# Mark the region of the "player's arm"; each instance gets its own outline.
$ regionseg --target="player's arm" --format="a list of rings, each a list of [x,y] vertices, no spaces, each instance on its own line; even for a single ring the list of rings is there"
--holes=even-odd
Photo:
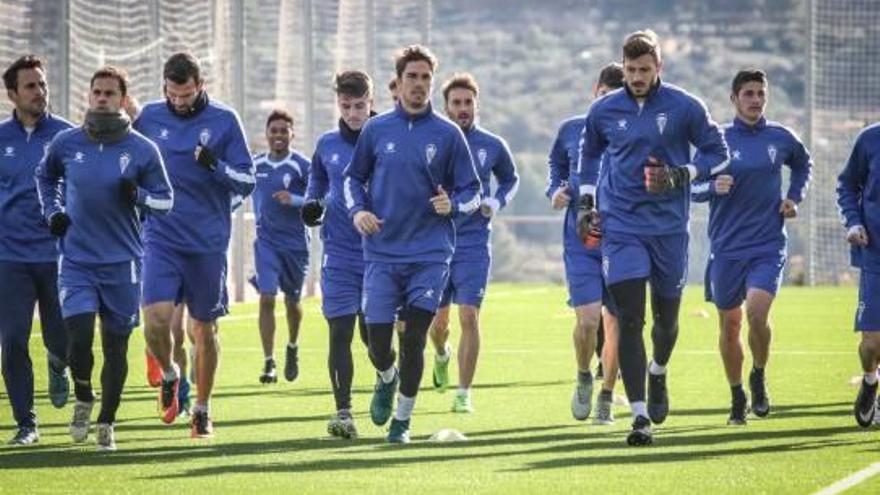
[[[520,181],[512,155],[506,142],[500,141],[500,153],[497,161],[493,167],[492,172],[496,179],[497,185],[495,193],[489,197],[483,199],[481,207],[484,216],[490,217],[505,207],[516,195],[518,191]]]
[[[174,202],[173,197],[173,190],[159,150],[153,143],[149,143],[149,157],[139,172],[135,186],[134,204],[140,208],[152,214],[166,214],[171,211]]]
[[[456,131],[453,137],[451,152],[449,156],[451,161],[451,168],[453,175],[453,190],[450,199],[451,205],[450,215],[469,215],[475,212],[481,206],[481,182],[477,173],[468,144],[461,130],[456,127]]]
[[[310,172],[307,185],[305,199],[301,212],[301,217],[304,223],[308,226],[317,226],[322,223],[325,210],[324,199],[329,188],[329,178],[319,152],[321,148],[322,144],[319,140],[312,158]]]
[[[693,183],[691,189],[691,201],[699,203],[709,201],[716,197],[727,195],[735,184],[732,175],[721,174],[715,177],[705,180],[698,180]]]
[[[577,172],[579,187],[579,204],[585,204],[584,196],[592,196],[591,204],[595,206],[596,187],[602,164],[602,158],[608,143],[598,124],[598,113],[601,108],[601,103],[592,105],[587,115],[584,128],[579,143],[579,160],[577,166]]]
[[[786,218],[794,218],[797,214],[797,207],[804,199],[810,182],[813,164],[812,159],[807,149],[796,135],[791,134],[791,138],[793,142],[793,152],[786,164],[790,169],[790,178],[788,192],[780,207],[780,213]]]
[[[343,189],[345,204],[354,225],[361,235],[370,235],[380,231],[382,221],[375,216],[369,209],[369,204],[366,187],[374,171],[375,163],[374,146],[370,123],[368,122],[363,128],[355,146],[351,161],[343,173],[344,178]]]
[[[549,165],[548,172],[547,187],[545,191],[545,196],[551,200],[551,204],[553,208],[558,210],[566,207],[570,201],[572,192],[569,189],[568,184],[570,169],[570,161],[564,147],[563,134],[566,125],[563,124],[558,131],[549,155],[548,163]]]
[[[241,124],[236,115],[234,122],[230,127],[225,143],[221,150],[222,154],[206,146],[196,145],[196,159],[199,164],[212,172],[214,179],[220,183],[232,193],[244,196],[250,195],[256,184],[254,166],[245,138]]]
[[[64,235],[71,222],[65,211],[64,204],[65,199],[64,166],[60,156],[59,136],[56,136],[49,146],[40,163],[35,170],[35,177],[38,195],[44,217],[48,223],[50,232],[59,237]]]
[[[844,225],[847,229],[847,240],[852,244],[862,246],[867,245],[868,240],[860,205],[865,183],[867,179],[867,159],[865,153],[862,133],[856,141],[849,158],[838,178],[837,193],[837,202]]]
[[[729,150],[720,127],[712,119],[706,107],[702,102],[696,100],[691,103],[688,123],[689,141],[697,149],[692,163],[686,165],[689,173],[689,180],[693,181],[718,176],[727,168],[729,161]]]

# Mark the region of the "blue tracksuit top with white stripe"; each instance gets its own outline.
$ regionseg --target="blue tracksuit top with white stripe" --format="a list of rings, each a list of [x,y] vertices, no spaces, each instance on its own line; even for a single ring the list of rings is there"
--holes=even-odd
[[[601,164],[609,169],[598,194],[601,198],[599,205],[605,231],[641,235],[663,235],[687,232],[690,206],[690,190],[686,188],[653,195],[646,190],[644,180],[644,167],[650,155],[672,166],[693,165],[697,171],[696,179],[703,179],[723,171],[728,159],[728,150],[719,126],[712,120],[705,106],[699,99],[676,86],[661,82],[653,88],[640,106],[627,87],[610,92],[592,103],[586,116],[579,169],[580,193],[594,193]],[[691,144],[697,149],[691,158]]]
[[[724,127],[724,134],[731,157],[724,174],[733,176],[733,186],[727,195],[715,195],[714,181],[707,180],[694,183],[690,192],[694,201],[709,201],[710,210],[708,230],[712,256],[730,259],[744,259],[761,255],[785,252],[787,239],[783,218],[779,210],[783,199],[782,192],[783,183],[782,170],[783,165],[790,167],[790,184],[785,197],[799,204],[804,198],[811,174],[812,162],[809,153],[795,133],[780,124],[762,119],[752,126],[737,118]]]
[[[178,116],[169,109],[165,99],[145,105],[134,124],[135,128],[154,142],[160,148],[175,195],[175,208],[168,216],[148,216],[145,232],[146,242],[188,253],[225,253],[228,247],[231,229],[231,195],[248,196],[255,186],[254,169],[242,126],[237,114],[227,106],[211,101],[197,114],[187,117]],[[194,150],[198,144],[208,147],[217,159],[216,169],[212,172],[195,161]]]
[[[255,157],[254,161],[256,169],[256,186],[252,195],[256,222],[256,235],[259,240],[266,243],[276,249],[287,251],[307,252],[311,235],[301,221],[300,212],[309,178],[310,161],[299,152],[292,151],[282,160],[274,163],[265,152]],[[283,204],[272,197],[278,191],[288,191],[292,196],[292,204]]]
[[[354,227],[345,204],[343,185],[344,178],[343,173],[351,160],[359,133],[346,128],[340,121],[339,128],[325,133],[318,139],[312,159],[312,166],[307,193],[307,199],[324,199],[325,211],[321,231],[324,253],[328,256],[336,257],[359,264],[363,264],[363,252],[361,235]]]
[[[454,216],[472,214],[479,208],[481,184],[466,141],[459,127],[444,117],[436,114],[430,106],[422,114],[410,115],[399,105],[392,110],[370,119],[361,131],[351,162],[344,174],[346,203],[351,219],[359,211],[367,209],[384,222],[380,231],[364,239],[364,261],[392,263],[450,262],[455,246]],[[451,216],[441,216],[435,213],[430,200],[436,192],[441,185],[450,197],[452,208]]]
[[[32,130],[26,129],[14,114],[0,123],[0,261],[36,263],[56,262],[58,255],[55,238],[49,234],[47,225],[42,215],[34,175],[35,171],[52,139],[59,132],[73,127],[68,121],[47,113],[43,115]]]
[[[500,137],[476,125],[472,126],[464,132],[482,187],[481,195],[484,200],[494,198],[500,211],[515,197],[519,184],[519,177],[510,151],[506,142]],[[471,215],[458,216],[455,220],[456,230],[456,244],[453,259],[457,261],[480,260],[486,259],[491,253],[490,233],[491,229],[491,220],[478,212]],[[491,192],[490,183],[493,174],[497,184],[494,196]]]
[[[174,201],[171,187],[159,150],[152,142],[136,131],[132,131],[120,141],[113,143],[101,143],[90,140],[83,128],[74,128],[58,134],[50,145],[36,172],[43,212],[47,220],[55,213],[63,211],[69,216],[71,223],[59,245],[62,256],[74,262],[93,264],[109,264],[129,261],[144,256],[138,208],[157,214],[164,214],[171,210]],[[132,207],[123,196],[121,183],[123,178],[132,179],[138,186],[137,208]]]
[[[852,248],[852,265],[871,272],[880,272],[880,124],[873,124],[862,131],[855,140],[850,156],[838,178],[837,192],[839,210],[845,226],[849,228],[861,224],[866,230],[869,240],[866,247]]]

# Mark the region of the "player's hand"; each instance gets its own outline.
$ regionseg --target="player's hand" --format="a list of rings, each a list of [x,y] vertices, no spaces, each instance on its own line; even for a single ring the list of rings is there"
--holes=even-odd
[[[571,197],[569,194],[570,191],[568,186],[562,186],[555,191],[551,197],[551,205],[554,210],[561,210],[567,207],[571,201]]]
[[[496,198],[492,197],[487,197],[482,200],[480,210],[482,215],[486,218],[492,218],[496,212],[500,209],[500,203]]]
[[[136,206],[138,197],[138,188],[136,182],[130,178],[122,178],[120,182],[120,193],[122,200],[125,204],[133,207]]]
[[[798,213],[798,208],[797,203],[790,199],[784,199],[780,207],[779,211],[783,218],[787,219],[791,219],[796,217]]]
[[[304,224],[310,227],[318,226],[322,224],[325,208],[322,200],[312,199],[305,202],[301,210],[301,218]]]
[[[353,223],[357,231],[364,236],[368,236],[376,233],[380,231],[383,220],[379,219],[371,212],[365,210],[361,210],[354,215],[353,219]]]
[[[283,205],[291,205],[293,202],[292,194],[286,190],[280,190],[272,194],[272,198],[277,201]]]
[[[452,205],[449,197],[441,185],[437,185],[437,194],[431,197],[430,201],[435,211],[438,215],[445,216],[450,214],[452,210]]]
[[[663,194],[673,190],[683,188],[690,180],[690,173],[686,167],[680,167],[670,166],[661,160],[652,156],[649,156],[644,167],[644,176],[646,189],[649,193],[656,194]]]
[[[847,233],[847,241],[854,246],[863,247],[868,245],[869,239],[866,231],[863,225],[855,225],[850,227]]]
[[[715,178],[714,185],[715,190],[716,194],[721,195],[725,195],[729,194],[733,186],[734,182],[732,175],[720,175]]]
[[[49,230],[52,235],[58,237],[63,237],[71,223],[69,216],[65,213],[60,211],[53,214],[49,219]]]
[[[212,172],[216,169],[217,160],[212,151],[208,148],[200,144],[195,147],[194,156],[197,163],[208,170]]]
[[[591,248],[597,247],[601,239],[601,219],[599,214],[595,207],[595,201],[593,197],[589,195],[584,195],[579,198],[576,220],[576,232],[581,241],[586,247]]]

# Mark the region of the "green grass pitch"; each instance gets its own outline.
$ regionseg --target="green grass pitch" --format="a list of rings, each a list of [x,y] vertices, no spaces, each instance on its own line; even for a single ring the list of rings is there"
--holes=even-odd
[[[118,452],[97,453],[92,434],[85,446],[73,446],[66,431],[72,406],[55,411],[46,399],[45,355],[39,335],[32,338],[42,439],[32,448],[0,447],[0,493],[349,493],[605,493],[811,493],[880,460],[880,432],[856,428],[850,407],[857,389],[849,381],[857,373],[856,336],[851,330],[856,297],[855,288],[783,288],[774,309],[772,354],[767,376],[774,408],[768,420],[752,419],[745,429],[725,426],[729,396],[717,350],[717,327],[714,309],[701,300],[702,288],[688,288],[682,310],[680,338],[670,368],[671,415],[656,431],[653,448],[627,448],[624,439],[630,420],[626,408],[616,407],[617,424],[603,427],[572,420],[569,405],[575,374],[571,334],[573,315],[565,305],[565,288],[552,286],[493,285],[484,307],[482,353],[473,395],[476,412],[470,416],[449,413],[453,393],[438,394],[430,388],[430,355],[412,426],[413,444],[397,448],[384,443],[385,431],[371,424],[367,411],[374,376],[359,340],[352,344],[356,361],[354,405],[361,438],[353,442],[331,439],[324,429],[334,406],[326,368],[327,330],[316,300],[308,300],[300,345],[301,373],[297,382],[263,386],[257,380],[262,363],[254,304],[237,305],[221,325],[222,355],[213,408],[217,437],[207,441],[190,440],[187,424],[162,425],[156,412],[155,391],[145,383],[142,333],[137,329],[129,350],[130,371],[116,429]],[[463,431],[469,442],[432,444],[427,437],[444,427]],[[13,433],[9,402],[4,394],[0,406],[0,436],[5,442]],[[848,493],[880,493],[880,475],[862,483]],[[276,338],[277,355],[283,356],[283,338]],[[100,362],[100,347],[96,347],[96,383]]]

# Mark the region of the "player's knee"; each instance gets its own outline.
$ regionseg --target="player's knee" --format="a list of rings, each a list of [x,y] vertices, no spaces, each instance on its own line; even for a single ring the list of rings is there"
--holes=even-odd
[[[269,311],[274,312],[275,306],[275,296],[268,294],[260,294],[259,306],[261,311]]]
[[[875,355],[876,356],[880,356],[880,332],[862,332],[862,340],[860,346],[863,349]]]
[[[438,312],[434,317],[431,326],[431,332],[436,334],[437,333],[446,333],[449,328],[449,319],[448,312]]]
[[[464,333],[477,333],[479,330],[479,307],[463,305],[459,307],[459,318],[463,334]]]

